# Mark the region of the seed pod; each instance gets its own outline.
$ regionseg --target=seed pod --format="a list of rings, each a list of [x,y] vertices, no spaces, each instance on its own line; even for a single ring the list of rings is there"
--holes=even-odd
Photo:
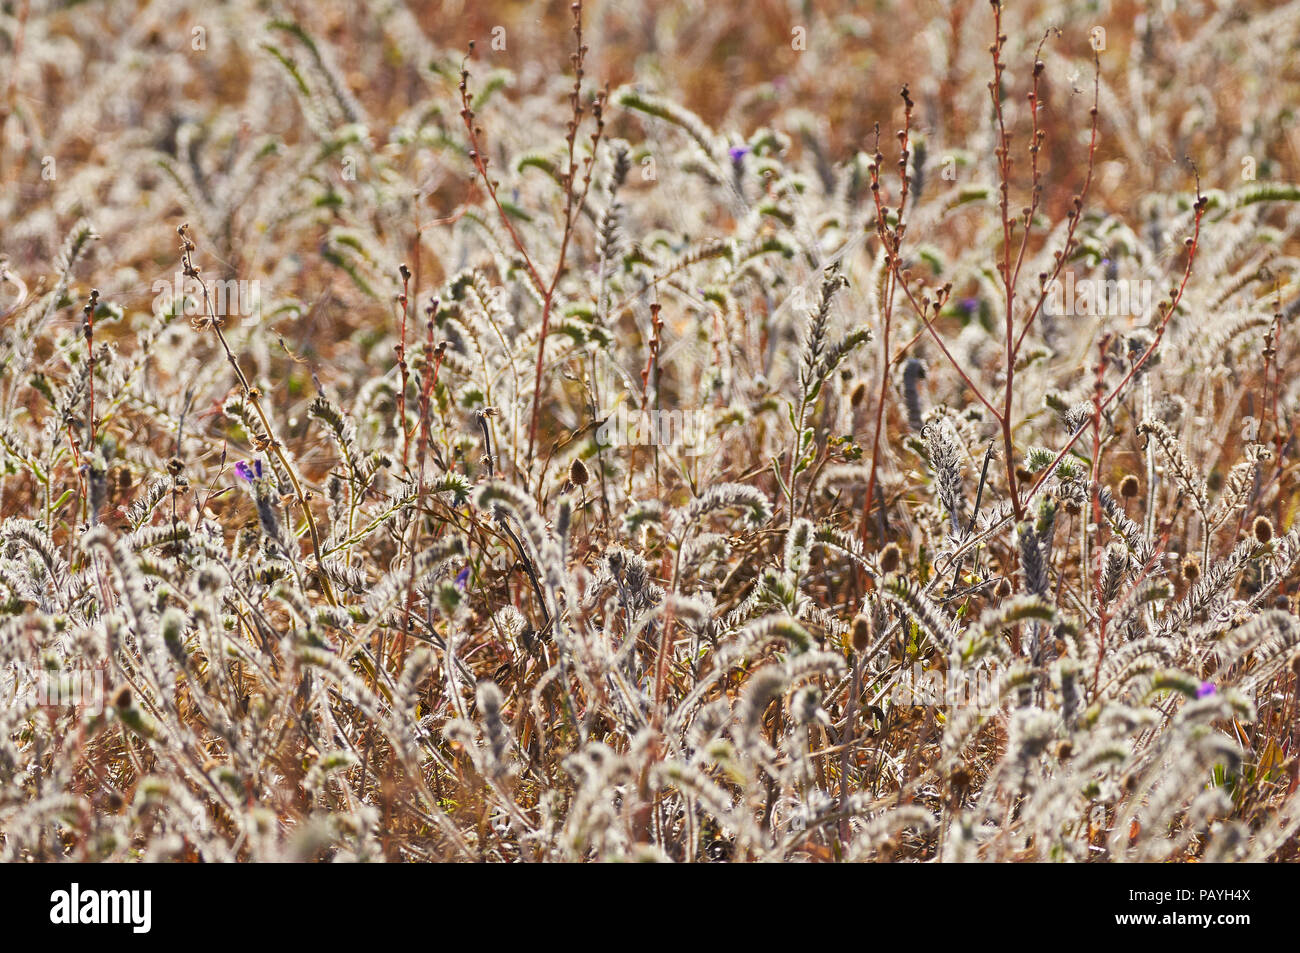
[[[1272,522],[1266,517],[1260,516],[1255,519],[1253,526],[1253,534],[1256,540],[1261,544],[1267,544],[1273,539],[1274,533],[1274,528]]]
[[[873,625],[868,615],[861,613],[854,618],[851,628],[851,642],[854,652],[864,652],[870,644]]]

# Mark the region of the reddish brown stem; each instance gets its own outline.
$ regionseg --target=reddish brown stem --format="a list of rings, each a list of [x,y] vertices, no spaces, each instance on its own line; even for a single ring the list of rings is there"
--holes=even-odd
[[[468,87],[469,71],[463,66],[459,89],[462,101],[461,115],[468,133],[470,148],[469,156],[483,182],[503,224],[520,254],[531,282],[542,299],[542,306],[529,433],[528,468],[531,468],[535,450],[545,358],[545,348],[558,285],[564,273],[566,257],[578,217],[585,204],[591,181],[595,154],[604,131],[603,106],[606,93],[598,93],[592,109],[596,127],[590,138],[592,154],[583,160],[584,174],[580,192],[574,189],[577,179],[576,142],[583,112],[582,97],[583,65],[587,51],[582,35],[582,5],[580,0],[572,5],[576,49],[571,58],[574,68],[574,85],[570,97],[571,117],[566,131],[567,165],[561,179],[564,196],[563,230],[555,268],[549,283],[543,280],[540,273],[498,197],[496,183],[488,176],[487,163],[481,148],[481,129],[476,126]]]
[[[1199,242],[1200,225],[1207,206],[1206,199],[1201,195],[1198,182],[1197,191],[1198,197],[1194,206],[1194,223],[1193,234],[1186,242],[1188,258],[1180,284],[1168,302],[1162,303],[1163,314],[1152,341],[1133,364],[1128,372],[1102,402],[1103,411],[1114,402],[1152,355],[1161,341],[1168,324],[1182,297],[1191,274]],[[1054,472],[1061,461],[1085,431],[1081,427],[1069,439],[1050,464],[1042,470],[1023,502],[1028,504]]]

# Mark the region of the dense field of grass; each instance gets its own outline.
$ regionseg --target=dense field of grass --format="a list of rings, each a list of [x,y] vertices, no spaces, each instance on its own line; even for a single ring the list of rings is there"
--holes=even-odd
[[[1299,854],[1300,504],[1295,430],[1300,414],[1300,2],[587,2],[0,2],[0,858],[11,860],[1287,861]]]

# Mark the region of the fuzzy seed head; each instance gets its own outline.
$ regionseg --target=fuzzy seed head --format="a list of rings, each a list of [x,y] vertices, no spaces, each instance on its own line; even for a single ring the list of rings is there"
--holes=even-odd
[[[1258,516],[1254,521],[1252,529],[1253,535],[1256,541],[1262,545],[1267,544],[1273,539],[1274,533],[1274,528],[1272,523],[1266,516]]]
[[[870,644],[873,627],[869,616],[864,613],[860,613],[853,620],[851,628],[851,642],[854,652],[864,652]]]

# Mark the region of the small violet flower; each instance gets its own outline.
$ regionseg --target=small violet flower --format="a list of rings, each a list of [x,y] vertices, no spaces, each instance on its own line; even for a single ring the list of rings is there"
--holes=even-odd
[[[235,465],[236,474],[241,478],[249,482],[261,477],[263,472],[262,464],[260,460],[254,460],[251,465],[246,461],[238,461]]]
[[[459,589],[464,590],[466,587],[469,574],[469,566],[467,565],[459,572],[455,578],[455,584]]]
[[[1197,698],[1204,698],[1215,694],[1217,690],[1215,684],[1209,681],[1202,681],[1198,689],[1197,694]]]
[[[743,158],[751,150],[746,146],[733,146],[728,151],[730,157],[734,163],[740,163]]]

